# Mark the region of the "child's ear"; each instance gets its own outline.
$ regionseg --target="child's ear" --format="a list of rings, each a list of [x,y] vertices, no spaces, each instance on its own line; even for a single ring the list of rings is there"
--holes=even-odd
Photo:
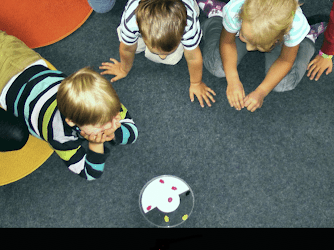
[[[75,126],[75,122],[74,124],[70,119],[66,118],[65,119],[66,123],[71,127]]]

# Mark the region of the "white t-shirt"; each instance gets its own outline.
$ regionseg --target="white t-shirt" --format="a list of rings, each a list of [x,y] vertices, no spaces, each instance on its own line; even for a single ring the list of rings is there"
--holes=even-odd
[[[298,7],[292,24],[292,28],[287,35],[284,36],[284,44],[288,47],[293,47],[301,43],[306,36],[310,30],[310,26],[300,7]],[[224,6],[223,11],[223,25],[226,30],[231,33],[237,33],[240,31],[242,22],[239,18],[239,13],[241,8],[245,1],[246,0],[230,0],[229,3]]]

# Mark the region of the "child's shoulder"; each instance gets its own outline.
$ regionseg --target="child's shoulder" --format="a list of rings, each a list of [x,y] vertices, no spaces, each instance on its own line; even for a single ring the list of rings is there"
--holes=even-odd
[[[231,0],[224,6],[223,11],[223,16],[224,16],[230,19],[238,19],[239,21],[239,14],[242,7],[245,2],[245,0]]]
[[[223,11],[223,24],[226,30],[231,33],[235,33],[239,31],[241,27],[241,20],[239,19],[239,15],[241,8],[245,2],[245,0],[231,0],[224,6]]]
[[[298,7],[294,17],[292,25],[292,29],[301,29],[301,27],[308,27],[309,25],[307,19],[302,10],[300,7]]]
[[[125,12],[131,11],[132,12],[138,7],[140,0],[129,0],[126,5],[124,9],[124,13]]]
[[[304,18],[306,18],[300,6],[297,7],[299,8],[297,8],[293,22],[300,22],[304,20]]]
[[[242,6],[245,2],[245,0],[231,0],[224,6],[224,10],[225,9],[229,12],[239,13]]]
[[[299,6],[294,17],[291,30],[290,30],[288,35],[285,36],[285,45],[289,47],[292,47],[297,45],[301,43],[301,42],[309,32],[310,28],[310,26],[301,8]]]

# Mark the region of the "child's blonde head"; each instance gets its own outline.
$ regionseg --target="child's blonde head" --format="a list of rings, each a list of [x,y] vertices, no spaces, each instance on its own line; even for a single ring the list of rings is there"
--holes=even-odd
[[[170,52],[178,46],[182,38],[186,26],[187,18],[187,10],[181,0],[141,0],[136,10],[136,18],[141,35],[146,44],[150,47],[160,49],[165,52]]]
[[[265,51],[269,51],[276,41],[282,42],[284,39],[284,35],[288,33],[292,27],[294,16],[299,5],[297,0],[246,0],[241,9],[239,16],[242,22],[246,22],[250,24],[252,28],[253,37],[251,43],[256,46],[261,48]]]
[[[108,122],[119,113],[121,106],[119,98],[116,92],[113,88],[110,82],[98,73],[89,68],[83,68],[62,81],[59,87],[57,95],[57,105],[59,110],[63,115],[74,123],[79,126],[89,125],[104,124]]]

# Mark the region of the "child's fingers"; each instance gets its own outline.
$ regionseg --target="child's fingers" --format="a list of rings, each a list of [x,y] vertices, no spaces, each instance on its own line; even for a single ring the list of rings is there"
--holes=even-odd
[[[103,139],[105,139],[106,136],[102,134],[104,133],[101,132],[97,134],[95,138],[95,142],[98,143],[104,142]]]
[[[321,69],[320,69],[317,74],[315,79],[317,82],[325,70]]]
[[[229,95],[227,95],[227,98],[231,108],[232,107],[233,107],[232,101]]]
[[[189,95],[191,102],[194,102],[194,93],[193,92],[189,92]]]
[[[242,105],[241,105],[240,101],[237,101],[235,105],[234,106],[237,110],[241,110]]]
[[[307,69],[308,71],[310,67],[314,64],[314,60],[312,60],[308,65]]]
[[[203,99],[201,95],[196,95],[197,98],[202,108],[204,107]],[[194,94],[191,95],[194,96]],[[193,103],[193,100],[192,101]]]
[[[236,103],[235,108],[236,106],[237,110],[241,110],[244,106],[244,100],[243,102],[244,97],[241,95],[237,95]]]
[[[115,64],[120,63],[115,59],[111,58],[110,57],[110,61],[114,62],[112,63]]]
[[[330,74],[332,72],[332,68],[328,68],[326,71],[326,75]]]
[[[113,65],[117,63],[119,63],[116,59],[110,58],[110,61],[112,62],[103,62],[100,64],[105,65]]]
[[[214,104],[215,102],[215,100],[212,95],[208,92],[207,91],[207,96]],[[215,93],[211,93],[214,94],[215,96]]]
[[[107,137],[104,133],[102,136],[102,142],[105,142],[107,139]]]
[[[228,98],[230,105],[230,106],[235,108],[238,109],[238,103],[237,99],[233,96],[229,98]]]
[[[253,112],[255,111],[256,107],[255,103],[256,105],[256,103],[250,99],[247,100],[249,101],[245,102],[245,107],[247,107],[247,110]]]
[[[99,69],[102,69],[106,71],[103,71],[100,73],[101,75],[112,74],[114,73],[113,68],[108,66],[100,66]]]
[[[211,93],[216,96],[216,94],[211,88],[207,88],[207,91]]]
[[[102,75],[111,74],[108,70],[104,71],[100,73]]]
[[[204,96],[203,98],[209,107],[211,107],[212,106],[210,101],[208,97],[209,96]],[[213,100],[213,102],[214,102],[214,101]],[[202,107],[203,107],[203,106],[202,105]]]
[[[115,68],[115,64],[107,62],[103,63],[102,63],[100,67],[99,65],[99,69],[106,69],[107,70]]]
[[[95,142],[96,136],[95,134],[91,134],[91,136],[90,134],[88,140],[94,142]]]
[[[110,80],[112,81],[110,82],[114,82],[122,78],[118,76],[116,76]]]
[[[309,68],[307,76],[310,77],[311,76],[310,80],[311,79],[312,81],[314,77],[318,70],[316,69],[316,65],[313,65]]]
[[[112,135],[106,136],[105,141],[109,141],[113,140],[115,136],[114,135],[113,133]]]
[[[321,69],[317,68],[313,70],[311,74],[310,80],[312,80],[316,77],[315,81],[316,80],[319,79],[320,75],[321,77],[322,71],[320,74],[320,70]]]
[[[198,99],[200,104],[203,109],[204,107],[203,98],[201,97],[199,98]]]
[[[251,101],[250,100],[249,96],[246,96],[244,100],[244,106],[247,107],[249,106]]]
[[[236,100],[234,98],[230,100],[231,107],[233,107],[237,109],[238,109],[238,105]]]
[[[248,111],[253,112],[255,112],[257,108],[258,107],[254,106]]]
[[[106,66],[113,66],[114,64],[115,63],[107,62],[102,62],[101,65]]]

